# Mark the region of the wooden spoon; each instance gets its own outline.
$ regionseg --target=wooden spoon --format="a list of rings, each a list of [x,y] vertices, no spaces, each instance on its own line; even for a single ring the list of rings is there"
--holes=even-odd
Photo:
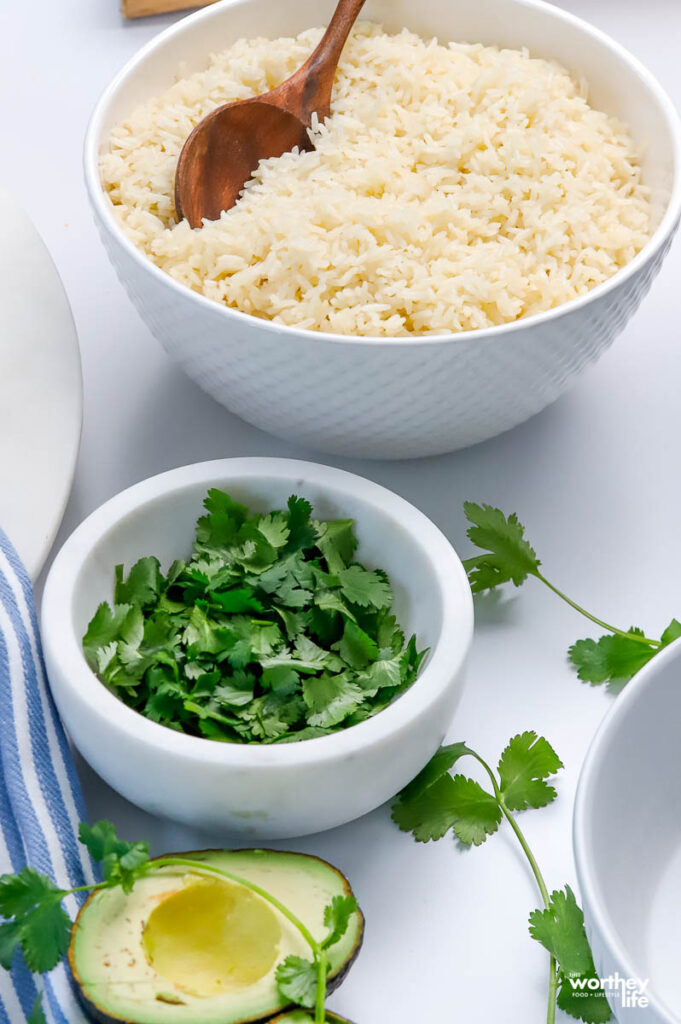
[[[190,134],[180,154],[175,179],[175,204],[178,220],[186,218],[193,229],[201,227],[204,219],[213,220],[236,203],[242,190],[262,159],[280,156],[296,147],[305,151],[313,148],[307,132],[315,111],[320,121],[329,116],[334,77],[343,47],[366,0],[339,0],[335,13],[319,45],[302,67],[276,88],[257,97],[220,106],[206,116]]]

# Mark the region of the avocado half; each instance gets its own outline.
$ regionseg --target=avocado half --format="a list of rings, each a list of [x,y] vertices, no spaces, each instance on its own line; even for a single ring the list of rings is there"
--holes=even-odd
[[[165,867],[137,881],[130,895],[118,887],[92,893],[73,924],[68,960],[80,1000],[91,1020],[104,1024],[238,1024],[267,1020],[291,1007],[280,994],[275,981],[275,968],[288,954],[310,958],[310,949],[300,933],[278,910],[243,886],[186,869]],[[324,907],[337,895],[351,894],[349,883],[335,867],[318,858],[302,854],[263,850],[210,850],[166,855],[185,858],[231,872],[259,885],[281,901],[320,939],[327,933],[323,920]],[[357,910],[340,942],[329,949],[328,992],[333,991],[343,980],[360,950],[364,927],[363,915]],[[283,1024],[307,1024],[310,1018],[295,1011],[277,1018]],[[329,1022],[343,1024],[342,1019],[328,1015]]]

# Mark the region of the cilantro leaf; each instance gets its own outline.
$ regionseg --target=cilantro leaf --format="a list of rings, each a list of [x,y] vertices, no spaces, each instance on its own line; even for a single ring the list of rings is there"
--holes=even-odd
[[[485,842],[488,836],[496,832],[501,821],[502,813],[496,798],[487,792],[475,781],[458,774],[453,779],[452,797],[457,819],[453,822],[453,830],[460,841],[466,845],[480,845]]]
[[[17,947],[21,947],[25,963],[31,971],[42,973],[55,967],[68,947],[72,922],[60,904],[67,893],[55,886],[49,878],[28,867],[24,867],[18,874],[0,876],[0,915],[7,920],[0,926],[0,963],[8,970]]]
[[[308,720],[310,725],[326,728],[340,723],[359,706],[363,698],[363,693],[357,685],[349,681],[345,673],[338,673],[334,675],[323,673],[320,677],[304,678],[302,685],[303,698],[309,710]]]
[[[317,545],[325,558],[330,573],[338,573],[351,563],[357,547],[357,541],[354,531],[354,522],[350,519],[324,522],[316,524],[317,534]]]
[[[512,738],[502,754],[498,766],[502,792],[506,806],[511,810],[520,811],[529,807],[538,808],[546,805],[554,800],[556,796],[555,789],[543,781],[564,766],[549,743],[533,731],[527,731]]]
[[[235,544],[240,527],[246,520],[249,511],[243,505],[234,501],[226,494],[218,489],[210,489],[204,503],[207,514],[198,520],[194,549],[196,554],[225,552]]]
[[[666,646],[675,640],[681,638],[681,623],[675,618],[673,618],[660,637],[662,646]]]
[[[589,1024],[600,1024],[612,1020],[612,1013],[603,990],[594,990],[585,987],[581,989],[581,983],[590,979],[576,979],[561,975],[560,988],[557,999],[557,1005],[568,1014]],[[595,973],[590,977],[597,978]]]
[[[337,646],[340,655],[351,668],[359,670],[365,669],[370,663],[376,660],[378,652],[376,642],[352,620],[346,621],[342,639]]]
[[[256,598],[252,590],[248,587],[236,587],[228,590],[211,593],[211,601],[217,604],[222,612],[235,614],[249,612],[261,613],[265,610],[261,601]]]
[[[11,968],[15,952],[20,943],[21,937],[21,925],[14,921],[6,921],[0,924],[0,966],[9,971]]]
[[[551,892],[549,908],[533,911],[530,915],[530,934],[534,939],[542,944],[557,961],[562,971],[579,976],[589,970],[593,963],[584,928],[584,919],[573,892],[569,885],[563,890]]]
[[[85,845],[94,861],[101,864],[103,877],[107,881],[120,884],[126,894],[130,892],[136,880],[148,872],[149,844],[145,842],[128,842],[118,838],[114,824],[105,820],[100,820],[92,826],[82,822],[79,827],[79,841]]]
[[[270,689],[274,692],[284,695],[300,692],[300,677],[298,673],[289,666],[279,666],[273,668],[265,669],[262,674],[260,682],[262,687],[266,689]]]
[[[473,751],[463,742],[442,746],[439,749],[418,775],[402,790],[401,796],[406,802],[419,796],[430,786],[443,776],[448,773],[460,758],[467,755],[473,755]]]
[[[290,530],[285,517],[283,513],[270,513],[261,517],[257,521],[257,530],[262,533],[272,548],[277,549],[283,547],[289,538],[290,534]]]
[[[61,905],[62,893],[58,893],[37,904],[33,910],[24,914],[21,920],[21,947],[25,963],[31,972],[44,973],[54,968],[68,949],[72,924],[71,920]]]
[[[362,607],[371,607],[377,609],[389,608],[392,601],[392,591],[386,577],[378,571],[370,571],[358,565],[353,565],[348,568],[342,570],[337,574],[344,597],[349,601]]]
[[[383,688],[400,686],[404,677],[404,660],[401,654],[393,658],[377,660],[358,675],[357,682],[365,692],[376,692]]]
[[[329,929],[329,933],[322,943],[322,948],[328,948],[339,942],[346,932],[352,917],[358,910],[357,900],[351,895],[335,895],[330,904],[325,907],[324,914],[324,925]]]
[[[491,589],[505,582],[513,582],[515,586],[520,586],[530,574],[536,574],[541,563],[524,535],[524,528],[515,514],[506,517],[500,510],[490,505],[482,505],[466,502],[464,506],[466,517],[472,525],[467,532],[468,538],[486,553],[464,561],[473,593]]]
[[[27,1024],[46,1024],[46,1020],[42,1004],[42,998],[39,993],[35,1000],[30,1014],[27,1020]]]
[[[150,680],[154,679],[154,687],[144,706],[144,715],[152,721],[163,724],[172,725],[183,719],[183,711],[186,700],[186,694],[182,686],[171,680],[164,679],[160,682],[156,681],[155,676],[150,674]]]
[[[255,678],[252,674],[244,672],[236,672],[231,676],[227,677],[221,685],[217,686],[214,692],[215,699],[221,704],[225,704],[231,707],[245,707],[253,700],[255,689]]]
[[[316,531],[311,521],[312,507],[308,501],[296,496],[292,496],[287,500],[289,537],[284,550],[288,553],[311,548],[315,545],[317,537]]]
[[[122,626],[131,609],[130,605],[114,606],[113,611],[107,603],[103,602],[98,607],[83,638],[83,647],[86,658],[91,667],[96,670],[98,665],[97,652],[119,639]]]
[[[457,790],[452,777],[445,773],[412,798],[408,799],[399,797],[392,807],[392,819],[402,831],[411,832],[418,843],[441,839],[454,825],[458,817],[459,810],[456,800]]]
[[[160,596],[163,580],[158,559],[152,556],[139,559],[131,568],[126,581],[123,577],[124,569],[122,565],[115,566],[116,582],[114,596],[116,605],[136,605],[143,609],[148,608],[156,604]]]
[[[29,911],[47,897],[51,897],[60,892],[48,877],[40,874],[34,869],[30,867],[24,867],[18,874],[0,876],[0,915],[5,918],[9,918],[21,916]]]
[[[328,590],[324,589],[317,592],[314,596],[315,611],[336,612],[340,614],[345,621],[349,620],[356,623],[357,619],[347,603],[343,598],[338,590]]]
[[[561,986],[557,1004],[574,1017],[594,1024],[611,1019],[611,1012],[601,989],[594,990],[587,987],[588,980],[597,977],[590,947],[585,932],[583,914],[570,887],[566,886],[564,890],[557,890],[551,894],[548,908],[534,911],[529,916],[530,935],[556,958]]]
[[[598,640],[588,639],[580,640],[571,646],[568,652],[569,660],[577,670],[578,679],[593,685],[629,680],[646,664],[654,657],[658,649],[632,637],[643,637],[642,630],[632,626],[628,636],[606,634]]]
[[[281,994],[288,1000],[298,1005],[309,1008],[314,1007],[315,1001],[317,977],[314,964],[310,961],[295,955],[289,955],[276,969],[276,981]]]
[[[252,723],[252,731],[255,738],[264,738],[270,740],[278,739],[287,732],[290,726],[304,722],[306,709],[303,699],[298,694],[278,693],[273,692],[258,699],[254,704],[255,717]]]

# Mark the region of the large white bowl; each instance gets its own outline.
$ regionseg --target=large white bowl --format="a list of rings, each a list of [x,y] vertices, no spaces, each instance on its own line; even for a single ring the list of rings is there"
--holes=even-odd
[[[522,422],[557,398],[585,365],[603,352],[625,325],[649,287],[667,251],[681,212],[681,133],[673,105],[652,76],[619,45],[591,26],[554,6],[533,0],[368,0],[362,16],[383,22],[389,31],[407,27],[426,36],[527,48],[540,57],[556,58],[576,74],[587,76],[595,105],[625,120],[643,151],[643,177],[652,190],[655,232],[643,251],[610,281],[556,310],[498,328],[423,339],[355,339],[279,326],[221,306],[177,283],[149,261],[125,236],[101,187],[98,163],[112,124],[171,83],[182,61],[190,71],[204,67],[210,53],[246,36],[291,34],[328,21],[336,0],[223,0],[165,30],[132,59],[107,89],[94,112],[85,143],[86,182],[102,238],[120,278],[153,333],[193,379],[219,401],[250,422],[273,433],[323,450],[372,457],[412,457],[444,452],[489,438]]]
[[[598,974],[604,979],[618,972],[621,978],[646,980],[649,1006],[623,1006],[619,997],[610,1001],[619,1024],[672,1024],[681,1021],[681,745],[681,641],[676,641],[652,660],[625,688],[604,720],[588,752],[579,781],[574,818],[574,847],[587,927]]]
[[[124,796],[150,812],[214,831],[223,830],[253,838],[283,838],[331,828],[370,811],[395,794],[423,767],[443,739],[459,699],[473,624],[472,599],[465,571],[447,539],[422,513],[393,493],[361,477],[311,463],[276,459],[246,458],[209,462],[177,469],[142,482],[108,501],[79,526],[57,555],[46,582],[42,607],[42,632],[46,664],[54,698],[72,740],[97,773]],[[304,742],[264,746],[242,746],[180,734],[148,720],[122,703],[97,680],[84,659],[80,640],[99,602],[112,599],[114,565],[155,553],[164,565],[190,553],[195,524],[208,488],[218,486],[257,510],[283,507],[292,492],[310,499],[319,518],[355,518],[359,542],[358,559],[388,571],[395,591],[395,612],[403,628],[431,652],[418,680],[401,698],[374,718],[342,732]]]

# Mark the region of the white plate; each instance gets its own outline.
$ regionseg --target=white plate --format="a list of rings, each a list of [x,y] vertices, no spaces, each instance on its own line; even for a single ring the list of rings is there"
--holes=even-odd
[[[32,579],[39,574],[60,524],[72,482],[79,445],[82,417],[82,383],[79,348],[72,314],[60,277],[43,242],[27,215],[0,187],[0,223],[4,226],[0,242],[0,525],[15,546]]]

